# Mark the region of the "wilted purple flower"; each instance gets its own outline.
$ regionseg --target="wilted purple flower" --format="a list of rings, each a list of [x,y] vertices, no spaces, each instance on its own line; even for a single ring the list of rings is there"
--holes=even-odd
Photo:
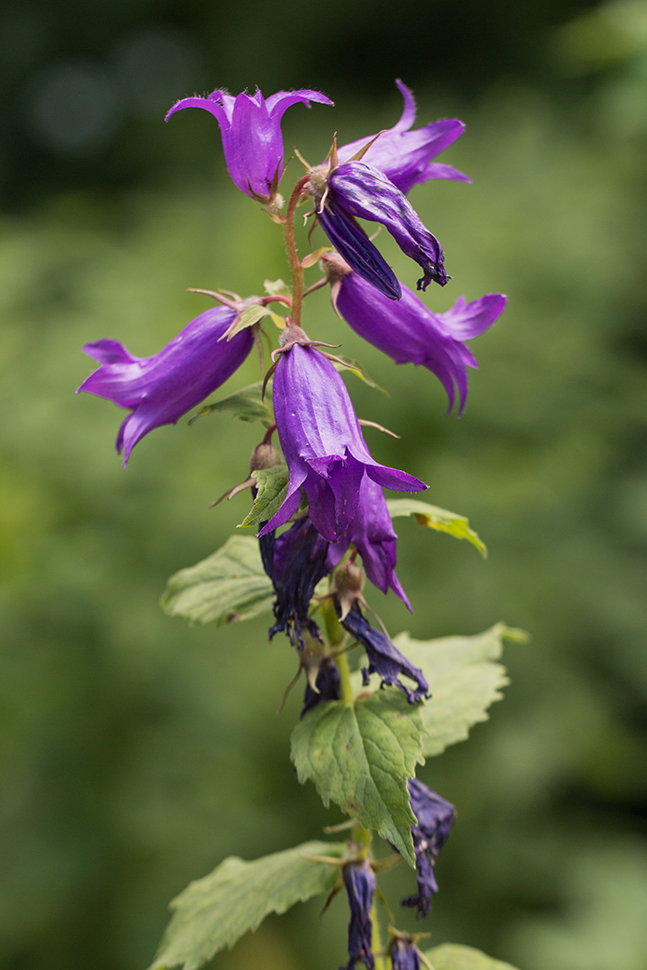
[[[369,580],[385,594],[390,587],[403,601],[409,610],[412,610],[409,601],[395,573],[397,557],[397,539],[381,486],[365,475],[360,487],[356,512],[347,532],[338,543],[330,546],[328,554],[328,563],[332,568],[339,563],[351,543],[354,544],[361,556],[364,569]]]
[[[308,517],[299,519],[288,529],[275,539],[272,578],[277,596],[273,608],[276,622],[269,631],[270,639],[278,632],[287,629],[295,646],[301,650],[304,646],[301,630],[304,624],[314,639],[320,639],[318,626],[308,615],[311,599],[317,584],[330,570],[326,561],[329,543],[315,528]]]
[[[124,467],[134,446],[151,430],[165,424],[172,424],[226,381],[246,359],[253,345],[253,336],[250,327],[241,331],[230,340],[220,340],[236,317],[235,311],[227,307],[217,307],[205,311],[193,320],[159,352],[151,357],[139,358],[131,355],[121,343],[111,339],[104,339],[84,346],[83,351],[102,365],[89,376],[77,390],[97,394],[132,412],[121,425],[116,442],[117,452],[124,450]]]
[[[417,824],[411,827],[416,859],[418,894],[402,901],[403,906],[417,908],[418,919],[428,915],[431,908],[431,898],[438,890],[434,869],[437,856],[448,838],[456,816],[455,807],[416,779],[409,779],[408,786],[412,811],[417,819]]]
[[[404,491],[420,491],[428,486],[408,473],[381,465],[373,459],[365,443],[349,396],[343,381],[331,361],[314,347],[295,343],[280,354],[274,377],[273,392],[276,423],[280,441],[290,474],[288,493],[280,509],[261,531],[261,536],[287,522],[299,507],[301,486],[309,501],[309,516],[316,530],[328,541],[337,542],[347,532],[356,513],[361,483],[365,475],[381,486]]]
[[[281,126],[281,119],[286,109],[297,102],[307,103],[314,102],[332,105],[332,101],[319,92],[303,89],[291,92],[282,91],[270,96],[266,101],[258,87],[253,96],[244,92],[234,97],[219,88],[207,97],[189,97],[181,100],[170,109],[166,116],[166,120],[177,111],[189,107],[198,107],[209,111],[217,120],[220,126],[225,160],[231,177],[237,187],[246,194],[267,201],[274,195],[282,173],[284,154]]]
[[[400,191],[407,194],[413,186],[431,179],[448,179],[470,182],[469,177],[451,166],[431,161],[463,133],[465,125],[457,119],[441,120],[411,131],[416,116],[416,104],[411,90],[398,79],[396,84],[404,99],[403,115],[394,127],[381,133],[362,157],[367,163],[381,171]],[[368,136],[338,148],[339,163],[347,162],[376,136]]]
[[[363,962],[367,970],[374,970],[375,963],[372,951],[372,928],[371,909],[377,882],[375,874],[368,860],[347,863],[343,869],[343,880],[347,892],[351,915],[349,926],[349,939],[348,948],[350,960],[345,970],[353,970],[358,960]]]
[[[421,964],[420,953],[417,947],[409,935],[400,934],[392,939],[389,949],[389,954],[391,958],[391,970],[420,970]]]
[[[376,248],[353,220],[358,217],[384,225],[397,242],[402,252],[419,264],[423,271],[423,276],[418,282],[418,289],[425,289],[432,280],[444,286],[448,279],[444,266],[444,255],[441,244],[424,225],[404,194],[378,169],[361,161],[349,161],[332,168],[327,178],[320,169],[311,172],[311,185],[317,205],[317,217],[324,231],[340,254],[355,271],[391,299],[399,299],[401,294],[400,285],[391,270],[386,265]]]
[[[359,604],[355,603],[345,618],[341,620],[342,626],[364,646],[370,665],[362,670],[363,682],[366,687],[369,682],[369,674],[376,673],[382,678],[382,687],[389,685],[396,686],[404,692],[410,704],[414,704],[429,696],[429,686],[421,669],[415,668],[382,631],[372,627],[363,615]],[[415,682],[418,687],[413,691],[398,678],[403,675]]]
[[[399,363],[409,362],[427,367],[439,378],[447,393],[451,412],[455,399],[455,384],[459,394],[459,414],[463,412],[468,388],[467,367],[478,368],[478,362],[463,341],[480,335],[496,321],[505,308],[507,298],[501,294],[489,294],[468,304],[461,296],[449,311],[433,314],[409,288],[402,286],[402,298],[395,306],[357,273],[353,272],[334,254],[327,254],[323,259],[326,271],[333,286],[332,298],[338,312],[357,333]]]
[[[333,658],[324,658],[320,664],[315,681],[316,691],[311,687],[310,682],[306,685],[303,708],[300,716],[302,717],[310,710],[323,702],[340,700],[341,694],[341,679],[339,670]]]

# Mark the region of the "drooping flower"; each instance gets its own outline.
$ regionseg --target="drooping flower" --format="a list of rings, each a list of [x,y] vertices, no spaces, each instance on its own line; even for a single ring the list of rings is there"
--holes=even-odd
[[[330,546],[328,554],[328,563],[332,568],[339,563],[351,543],[356,547],[362,559],[362,563],[368,579],[385,594],[390,587],[403,601],[409,610],[412,610],[409,601],[395,573],[397,558],[397,538],[381,486],[365,475],[360,486],[357,508],[347,532],[338,542]]]
[[[362,670],[364,686],[368,686],[370,674],[377,673],[382,679],[381,686],[394,685],[404,692],[409,703],[414,704],[429,696],[429,686],[421,669],[415,668],[382,631],[371,626],[364,616],[358,603],[355,603],[340,624],[363,645],[370,665]],[[399,680],[400,676],[405,676],[417,685],[414,691]]]
[[[332,657],[322,659],[317,672],[315,683],[316,691],[308,681],[306,686],[301,716],[321,703],[339,700],[341,696],[341,678],[339,669]]]
[[[206,97],[188,97],[175,104],[166,115],[166,120],[177,111],[190,106],[208,110],[219,122],[225,159],[232,180],[241,192],[267,202],[275,195],[282,173],[284,153],[281,125],[282,116],[288,107],[299,102],[307,104],[314,102],[330,105],[334,104],[326,96],[316,91],[305,89],[289,92],[281,91],[265,99],[258,87],[252,96],[245,91],[234,97],[220,88]]]
[[[381,465],[373,459],[366,445],[344,382],[330,360],[315,348],[308,345],[304,334],[306,344],[283,345],[274,376],[273,392],[276,423],[280,441],[290,474],[288,492],[280,509],[261,531],[261,536],[287,522],[299,507],[302,486],[309,501],[309,516],[316,530],[328,541],[337,542],[348,530],[357,510],[361,483],[365,475],[382,487],[415,492],[427,487],[423,482],[407,473]]]
[[[430,179],[447,179],[471,182],[469,177],[451,166],[432,161],[464,132],[465,125],[457,119],[440,120],[415,130],[411,130],[416,114],[415,100],[410,89],[398,79],[396,84],[404,99],[404,109],[400,119],[393,128],[382,132],[362,157],[367,163],[381,171],[401,192],[407,194],[414,185],[423,183]],[[372,135],[342,146],[338,150],[339,163],[348,161],[374,139]]]
[[[204,312],[193,320],[157,354],[144,358],[135,357],[117,340],[105,339],[85,345],[83,351],[101,364],[77,389],[103,397],[132,412],[120,426],[116,442],[117,452],[124,450],[124,468],[134,446],[154,428],[167,424],[172,424],[226,381],[246,359],[253,345],[253,336],[250,328],[244,329],[229,340],[221,340],[236,317],[236,312],[228,307],[215,307]]]
[[[501,294],[490,294],[468,303],[461,296],[451,309],[443,313],[435,314],[425,306],[412,290],[402,285],[402,299],[396,304],[386,298],[335,254],[327,254],[321,259],[332,286],[331,295],[337,311],[357,333],[399,363],[412,363],[425,366],[439,378],[449,397],[449,412],[454,407],[456,387],[459,395],[459,414],[463,412],[468,388],[467,367],[478,368],[478,362],[463,341],[480,335],[494,323],[504,310],[507,298]]]
[[[346,970],[353,970],[358,960],[362,961],[367,970],[374,970],[375,963],[372,951],[372,928],[371,909],[377,882],[375,874],[368,860],[357,861],[347,863],[342,871],[344,885],[347,892],[351,915],[349,926],[349,940],[348,944],[349,960]]]
[[[408,786],[412,811],[417,819],[417,824],[411,827],[415,853],[418,890],[417,895],[402,900],[402,906],[417,908],[418,919],[428,915],[431,908],[431,898],[438,890],[434,869],[438,854],[448,838],[456,816],[456,811],[453,805],[442,798],[416,779],[409,779]]]
[[[397,937],[394,935],[389,946],[388,952],[391,959],[391,970],[420,970],[421,966],[420,952],[415,944],[414,940],[408,934],[398,933]]]
[[[294,645],[303,650],[304,644],[301,631],[304,625],[314,639],[320,639],[319,629],[316,623],[308,614],[311,599],[317,584],[330,570],[326,561],[329,543],[315,528],[308,516],[295,520],[292,526],[275,539],[273,558],[273,580],[276,596],[273,609],[276,622],[269,631],[270,639],[277,633],[287,629]]]
[[[338,165],[332,164],[329,173],[323,165],[311,172],[309,186],[316,203],[317,218],[327,236],[350,267],[390,299],[397,300],[401,295],[400,284],[373,244],[354,220],[360,218],[383,224],[396,241],[403,253],[419,264],[423,271],[423,277],[417,282],[418,289],[425,289],[432,280],[443,286],[449,279],[444,268],[444,254],[440,242],[424,225],[404,194],[378,169],[361,161],[349,161]]]

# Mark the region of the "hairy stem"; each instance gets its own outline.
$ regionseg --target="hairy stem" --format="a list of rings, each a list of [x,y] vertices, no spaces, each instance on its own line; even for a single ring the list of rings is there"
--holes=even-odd
[[[308,182],[310,175],[305,175],[297,183],[291,196],[288,207],[286,217],[282,223],[292,280],[292,300],[291,321],[296,326],[300,326],[304,284],[304,272],[298,257],[294,233],[294,220],[296,209],[303,187]]]

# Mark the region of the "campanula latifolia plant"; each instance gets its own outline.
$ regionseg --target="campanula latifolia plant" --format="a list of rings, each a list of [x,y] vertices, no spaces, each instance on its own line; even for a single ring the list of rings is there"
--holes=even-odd
[[[304,674],[305,692],[300,718],[292,733],[291,755],[299,782],[312,781],[325,804],[336,803],[348,819],[328,831],[337,841],[316,840],[249,862],[231,856],[172,901],[173,915],[150,970],[176,967],[195,970],[263,920],[319,893],[324,899],[342,891],[350,906],[347,969],[405,970],[495,967],[483,953],[459,944],[443,944],[425,952],[419,944],[424,936],[380,925],[379,907],[386,897],[377,880],[395,864],[411,866],[413,892],[400,903],[427,918],[439,886],[435,867],[457,816],[454,806],[415,777],[417,766],[463,738],[499,695],[506,676],[498,661],[504,640],[522,636],[500,624],[477,636],[415,642],[404,633],[392,638],[364,596],[366,580],[384,595],[391,592],[413,608],[397,576],[396,517],[413,516],[419,525],[469,541],[485,556],[485,547],[464,517],[420,500],[427,486],[414,472],[388,467],[370,453],[361,427],[379,424],[358,420],[342,373],[368,379],[361,366],[339,355],[323,334],[310,335],[305,300],[313,291],[329,286],[333,309],[362,337],[400,364],[423,365],[442,382],[451,410],[464,411],[468,390],[467,368],[479,366],[467,342],[495,324],[507,303],[497,292],[468,300],[460,295],[445,313],[434,312],[416,292],[449,282],[442,245],[425,225],[406,197],[411,187],[437,178],[469,182],[468,176],[435,158],[464,132],[460,120],[442,120],[414,129],[416,109],[411,90],[397,80],[405,104],[401,119],[390,129],[338,147],[334,135],[327,158],[312,166],[299,156],[306,171],[287,194],[281,118],[296,103],[332,105],[327,96],[313,90],[232,96],[223,90],[178,101],[166,117],[193,106],[209,111],[219,124],[226,163],[234,185],[267,213],[284,235],[291,284],[266,281],[264,295],[242,297],[225,290],[200,291],[217,303],[184,326],[169,344],[148,358],[135,358],[116,340],[102,339],[82,349],[100,364],[78,389],[107,398],[128,411],[115,441],[126,465],[137,442],[158,426],[174,423],[198,406],[198,416],[220,409],[223,399],[203,404],[238,369],[256,345],[264,368],[257,384],[234,391],[225,401],[237,418],[262,425],[246,479],[225,493],[229,498],[250,489],[253,504],[240,525],[254,532],[234,535],[208,559],[173,575],[162,600],[165,611],[193,622],[222,624],[268,614],[268,638],[283,634],[295,657],[296,674],[286,693]],[[384,226],[414,265],[401,283],[362,222]],[[296,207],[307,203],[310,232],[322,232],[319,248],[299,253],[295,233]],[[272,332],[279,338],[263,364],[262,334],[271,344]],[[319,265],[321,275],[306,286],[305,274]]]

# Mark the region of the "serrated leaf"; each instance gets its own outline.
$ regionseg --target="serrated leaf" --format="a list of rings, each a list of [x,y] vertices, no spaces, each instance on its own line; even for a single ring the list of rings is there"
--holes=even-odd
[[[264,287],[267,294],[271,296],[282,296],[291,297],[291,288],[280,278],[273,281],[266,279],[264,282]]]
[[[226,858],[210,875],[193,882],[171,902],[173,915],[164,935],[156,959],[148,970],[159,970],[179,966],[186,970],[196,970],[224,948],[231,948],[244,933],[255,930],[270,912],[283,913],[296,903],[304,901],[317,894],[330,892],[339,876],[339,867],[307,860],[306,856],[327,856],[340,859],[346,851],[345,843],[329,843],[314,841],[249,862],[233,857]]]
[[[252,472],[252,477],[257,480],[257,495],[254,501],[252,508],[238,528],[252,526],[269,520],[278,511],[286,497],[289,483],[289,472],[285,463],[268,469],[264,469]]]
[[[394,643],[412,664],[421,668],[428,681],[432,697],[419,708],[425,732],[422,749],[425,756],[438,755],[450,745],[466,739],[473,724],[489,719],[487,712],[493,702],[502,699],[500,689],[509,682],[503,665],[497,662],[501,657],[504,639],[519,639],[520,631],[510,630],[501,622],[482,634],[471,636],[456,636],[428,641],[412,640],[406,632],[394,637]]]
[[[465,517],[415,499],[387,499],[387,505],[392,518],[400,516],[414,515],[419,525],[447,533],[459,539],[466,539],[476,547],[486,559],[488,550],[476,532],[469,527],[469,520]]]
[[[243,330],[256,324],[266,316],[268,312],[266,308],[257,304],[254,304],[245,309],[242,314],[238,317],[233,328],[227,334],[227,340],[231,340],[235,335]]]
[[[374,829],[397,848],[410,865],[415,865],[410,827],[416,823],[409,802],[407,779],[414,776],[416,764],[420,762],[422,729],[419,708],[410,706],[400,691],[388,689],[359,699],[352,704],[341,701],[323,703],[309,711],[295,728],[292,735],[291,754],[300,782],[312,780],[325,805],[334,801],[349,815],[360,820],[365,827]]]
[[[181,616],[193,623],[203,624],[214,621],[217,627],[233,621],[249,619],[271,609],[274,597],[272,583],[264,572],[256,538],[233,535],[217,552],[194,566],[180,570],[170,578],[161,600],[162,607],[169,616]]]
[[[348,370],[354,374],[369,386],[381,392],[386,396],[390,396],[389,392],[376,383],[368,374],[364,368],[359,362],[340,355],[335,355],[333,362],[338,371]]]
[[[517,970],[508,963],[497,960],[488,956],[481,951],[468,946],[446,943],[428,950],[425,955],[435,970]]]
[[[240,390],[218,402],[206,405],[188,422],[190,426],[200,417],[213,412],[230,412],[232,417],[250,423],[258,420],[268,428],[273,422],[273,415],[270,405],[262,398],[262,382],[258,382]]]

